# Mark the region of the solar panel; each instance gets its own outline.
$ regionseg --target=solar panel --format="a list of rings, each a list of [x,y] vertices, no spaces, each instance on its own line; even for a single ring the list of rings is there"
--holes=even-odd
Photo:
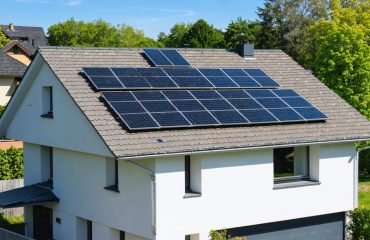
[[[139,130],[193,127],[208,126],[243,125],[318,121],[325,120],[327,117],[292,90],[245,90],[237,89],[235,90],[197,90],[135,91],[113,92],[102,92],[102,96],[128,129],[133,130]]]
[[[174,66],[190,66],[190,65],[178,52],[178,51],[171,49],[164,49],[160,51],[171,61]]]
[[[185,67],[190,66],[189,62],[186,61],[177,50],[173,49],[144,49],[144,52],[150,60],[153,63],[157,66],[181,66]]]

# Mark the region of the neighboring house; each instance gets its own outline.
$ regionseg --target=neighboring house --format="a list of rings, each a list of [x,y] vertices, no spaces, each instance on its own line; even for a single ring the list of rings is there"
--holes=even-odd
[[[0,29],[11,41],[0,50],[0,105],[6,105],[13,93],[16,87],[21,80],[24,73],[31,61],[32,57],[36,52],[38,46],[47,46],[47,40],[42,27],[38,27],[15,26],[12,24],[7,25],[0,25]]]
[[[293,89],[327,116],[326,121],[319,121],[276,124],[275,120],[297,116],[298,108],[286,116],[289,107],[271,108],[274,104],[307,105],[306,101],[284,98],[284,104],[276,97],[256,98],[260,104],[252,105],[252,98],[229,102],[234,105],[247,103],[259,110],[239,111],[254,113],[247,119],[254,121],[264,112],[271,124],[208,127],[204,126],[167,129],[151,129],[157,125],[147,113],[130,114],[144,107],[159,112],[168,107],[168,99],[185,98],[189,95],[199,96],[197,100],[171,101],[178,109],[183,108],[191,112],[182,112],[191,120],[208,121],[204,111],[193,112],[193,106],[210,109],[220,107],[223,100],[202,100],[202,92],[184,92],[179,89],[173,90],[172,94],[151,89],[146,93],[132,90],[134,95],[115,85],[117,79],[109,69],[85,70],[92,75],[107,75],[96,79],[95,85],[106,84],[104,88],[118,89],[118,93],[100,93],[82,72],[86,67],[137,67],[148,68],[153,66],[141,49],[69,48],[63,47],[41,47],[0,121],[0,134],[5,137],[24,141],[25,182],[26,187],[0,194],[0,207],[25,206],[26,233],[37,239],[76,239],[176,240],[191,239],[206,240],[211,229],[227,229],[231,235],[247,236],[249,240],[264,239],[284,240],[289,239],[313,239],[344,240],[345,213],[357,206],[357,163],[355,142],[370,139],[370,123],[354,109],[280,50],[256,50],[254,56],[243,58],[235,52],[219,49],[178,49],[193,68],[261,68],[284,89]],[[119,75],[121,80],[135,88],[146,81],[163,86],[168,77],[152,78],[132,78],[134,70],[123,69]],[[182,118],[177,113],[151,113],[158,123],[168,126]],[[219,121],[236,121],[235,111],[211,111]],[[264,90],[262,95],[274,94],[284,96],[292,91]],[[125,123],[111,109],[111,105],[125,117],[133,117]],[[225,77],[208,77],[222,84],[231,79]],[[144,102],[145,98],[157,98],[160,94],[161,102]],[[247,90],[249,96],[256,96],[263,90]],[[234,93],[245,95],[245,91],[221,92],[232,97]],[[306,115],[302,113],[306,118],[320,116],[318,112]],[[148,128],[139,131],[126,129],[141,126]],[[189,80],[197,83],[205,78],[197,77]],[[190,67],[172,71],[183,71],[183,77]],[[209,75],[215,74],[221,70],[209,70]],[[173,78],[186,84],[186,78]],[[108,105],[103,98],[114,100]],[[246,79],[235,76],[235,81]]]

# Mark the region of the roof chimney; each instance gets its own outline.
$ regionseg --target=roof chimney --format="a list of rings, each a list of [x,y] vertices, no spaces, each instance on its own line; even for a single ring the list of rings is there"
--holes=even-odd
[[[14,31],[14,24],[12,23],[10,23],[8,27],[8,28],[10,31]]]
[[[245,41],[241,41],[236,47],[236,50],[239,55],[244,58],[254,58],[254,44],[251,44]]]

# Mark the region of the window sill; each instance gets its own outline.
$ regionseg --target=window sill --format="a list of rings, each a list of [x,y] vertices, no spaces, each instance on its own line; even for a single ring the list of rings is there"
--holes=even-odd
[[[292,188],[310,186],[319,185],[322,183],[318,181],[308,180],[294,180],[292,181],[285,181],[276,183],[276,182],[274,183],[273,190],[283,189]]]
[[[40,117],[45,118],[53,119],[54,117],[53,116],[53,112],[49,112],[45,114],[40,115],[42,116]]]
[[[112,185],[110,186],[104,187],[104,189],[118,193],[120,193],[119,189],[117,185]]]
[[[202,194],[201,193],[193,192],[187,192],[186,194],[185,192],[184,199],[187,198],[194,198],[201,197]]]

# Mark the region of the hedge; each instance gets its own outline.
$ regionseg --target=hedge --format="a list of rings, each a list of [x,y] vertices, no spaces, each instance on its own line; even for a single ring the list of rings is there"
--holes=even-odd
[[[4,150],[0,150],[0,180],[20,179],[24,177],[23,153],[23,148],[12,148],[14,147]]]

